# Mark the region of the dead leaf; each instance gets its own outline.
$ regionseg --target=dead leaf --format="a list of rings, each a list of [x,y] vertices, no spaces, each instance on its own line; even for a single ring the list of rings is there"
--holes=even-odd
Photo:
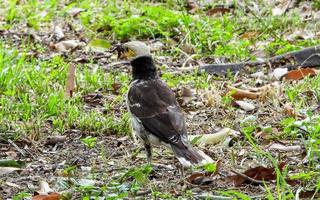
[[[192,44],[183,44],[181,47],[182,51],[188,54],[193,54],[195,52],[194,48]]]
[[[179,96],[184,97],[193,97],[194,95],[190,88],[184,87],[182,87],[181,90],[181,95]]]
[[[262,166],[258,166],[258,167],[248,169],[243,173],[237,173],[236,175],[228,176],[227,179],[232,182],[235,186],[239,186],[245,183],[249,184],[254,183],[259,184],[263,183],[260,181],[268,181],[275,180],[276,178],[276,172],[274,167],[268,168]],[[285,165],[285,163],[281,163],[278,168],[282,171]]]
[[[259,92],[251,92],[246,90],[240,89],[230,86],[226,86],[229,91],[230,92],[232,97],[235,99],[244,99],[246,98],[251,99],[255,99],[260,98],[258,97],[262,94]]]
[[[194,14],[198,9],[199,11],[199,6],[195,0],[187,0],[187,8],[189,13]]]
[[[286,146],[280,143],[275,143],[271,144],[268,148],[270,150],[280,151],[285,152],[300,152],[302,149],[302,147],[298,145],[288,146]]]
[[[39,181],[40,190],[36,192],[39,194],[46,194],[54,192],[50,187],[48,183],[46,181],[43,180]]]
[[[236,104],[242,109],[246,111],[251,111],[255,109],[255,106],[252,104],[248,102],[244,101],[235,101]]]
[[[114,83],[111,85],[113,90],[112,91],[113,94],[119,94],[119,90],[122,86],[122,84],[120,83]]]
[[[288,9],[291,3],[291,0],[282,0],[278,6],[272,9],[272,12],[273,16],[280,16],[284,14]]]
[[[288,72],[285,76],[286,79],[289,80],[298,80],[302,79],[307,76],[314,76],[319,72],[316,69],[312,68],[298,68],[300,69],[293,70]]]
[[[60,194],[56,192],[51,193],[46,195],[37,195],[32,197],[32,200],[60,200]]]
[[[69,66],[67,79],[66,86],[65,97],[72,97],[73,95],[73,94],[75,87],[75,72],[76,68],[75,64],[71,63]]]
[[[208,185],[212,183],[213,181],[213,180],[209,178],[204,174],[206,173],[196,172],[192,174],[187,178],[187,180],[188,182],[195,185]]]
[[[319,199],[320,197],[320,192],[318,190],[314,189],[313,191],[302,191],[297,194],[299,194],[299,198],[306,199]]]
[[[74,17],[84,11],[85,11],[85,9],[79,8],[77,8],[75,7],[70,9],[66,12],[73,17]]]
[[[240,36],[241,39],[251,39],[256,38],[259,34],[259,32],[253,31],[250,31],[246,32],[241,35]]]
[[[87,94],[83,96],[82,97],[82,98],[86,104],[88,104],[94,107],[99,106],[103,106],[105,102],[104,97],[101,93],[97,92],[99,93],[93,93]]]
[[[224,6],[217,6],[213,8],[208,10],[207,13],[208,16],[211,16],[217,14],[222,14],[222,15],[231,11],[232,10],[228,7]]]
[[[240,134],[236,131],[229,128],[224,128],[219,131],[215,133],[211,134],[197,135],[189,135],[188,138],[191,141],[196,141],[193,143],[199,145],[197,146],[202,146],[206,145],[211,144],[211,145],[216,144],[222,141],[228,136],[236,137],[236,136]]]
[[[80,40],[65,40],[67,41],[62,41],[56,44],[51,44],[51,46],[55,48],[58,51],[62,53],[66,53],[71,51],[78,47],[83,46],[85,46],[85,43],[83,42],[78,41]]]
[[[8,174],[15,171],[22,171],[22,169],[21,168],[13,167],[0,167],[0,176]]]
[[[284,113],[289,116],[293,117],[297,117],[298,116],[298,112],[297,114],[296,112],[293,108],[291,103],[287,103],[285,104],[283,110],[284,108]]]
[[[275,69],[274,69],[272,73],[269,74],[270,79],[271,78],[274,78],[278,80],[279,80],[288,73],[288,68],[277,68]]]
[[[46,145],[56,145],[58,143],[62,143],[66,141],[67,139],[67,137],[66,136],[62,136],[58,135],[59,136],[51,136],[47,137],[45,144]]]

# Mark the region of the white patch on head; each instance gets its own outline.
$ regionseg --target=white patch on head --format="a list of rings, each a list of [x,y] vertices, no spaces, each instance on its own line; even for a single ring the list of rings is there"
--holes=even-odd
[[[145,43],[138,41],[130,41],[132,42],[128,42],[123,45],[123,46],[128,48],[132,51],[134,52],[135,56],[136,57],[148,55],[152,54],[150,53],[150,49]]]

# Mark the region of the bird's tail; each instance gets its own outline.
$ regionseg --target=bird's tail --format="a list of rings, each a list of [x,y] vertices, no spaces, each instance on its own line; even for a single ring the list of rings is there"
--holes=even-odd
[[[173,152],[178,160],[184,167],[189,167],[195,165],[209,163],[213,163],[213,160],[207,155],[202,151],[194,148],[189,145],[187,146],[183,145],[183,147],[179,146],[171,145]]]

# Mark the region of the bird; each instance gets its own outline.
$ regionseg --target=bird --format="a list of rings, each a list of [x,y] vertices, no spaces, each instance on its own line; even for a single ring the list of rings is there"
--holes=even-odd
[[[175,94],[162,79],[158,76],[156,67],[148,46],[144,43],[140,41],[131,41],[121,45],[118,49],[118,57],[129,60],[132,68],[132,80],[129,87],[127,95],[127,107],[131,117],[131,122],[133,134],[138,136],[143,142],[146,152],[148,162],[151,164],[152,158],[152,146],[158,146],[163,144],[172,150],[175,156],[184,168],[214,162],[211,158],[202,151],[194,148],[187,139],[187,131],[184,116],[180,107],[176,99]]]

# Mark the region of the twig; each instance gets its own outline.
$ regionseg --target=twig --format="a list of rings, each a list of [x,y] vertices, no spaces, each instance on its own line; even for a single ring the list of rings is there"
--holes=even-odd
[[[151,191],[149,188],[148,190],[142,191],[140,191],[136,192],[135,196],[141,196],[151,193]]]
[[[9,144],[10,144],[20,153],[25,157],[26,155],[25,151],[18,147],[12,140],[8,139]]]
[[[230,171],[250,181],[257,184],[262,184],[266,182],[269,182],[267,181],[263,181],[254,179],[244,174],[234,170],[232,170]]]

